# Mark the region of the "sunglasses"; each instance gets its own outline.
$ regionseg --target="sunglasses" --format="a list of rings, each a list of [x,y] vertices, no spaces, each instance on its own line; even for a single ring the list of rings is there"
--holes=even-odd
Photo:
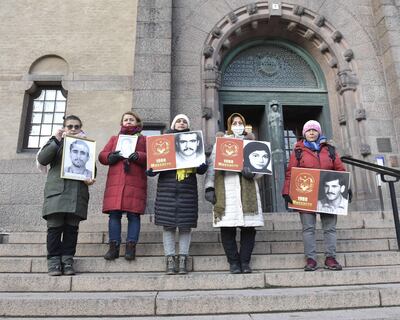
[[[67,125],[67,127],[66,125],[67,129],[71,130],[74,129],[76,130],[81,128],[81,126],[79,125]]]

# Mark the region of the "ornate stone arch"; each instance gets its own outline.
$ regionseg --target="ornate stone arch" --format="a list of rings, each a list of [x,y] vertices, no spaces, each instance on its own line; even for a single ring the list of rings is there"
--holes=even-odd
[[[366,118],[364,110],[357,107],[359,99],[356,91],[358,84],[358,79],[356,73],[356,65],[353,52],[339,30],[338,30],[322,16],[304,7],[275,1],[253,3],[239,8],[229,13],[216,24],[209,34],[204,44],[202,62],[202,88],[203,124],[208,150],[213,142],[214,135],[217,130],[217,123],[220,118],[218,104],[219,104],[218,91],[221,85],[221,63],[227,54],[240,43],[246,40],[252,39],[252,33],[262,35],[266,27],[272,22],[279,25],[285,35],[291,34],[301,38],[316,50],[323,59],[319,59],[334,73],[337,98],[337,124],[340,128],[340,136],[343,153],[349,155],[360,155],[367,156],[370,152],[370,147],[363,141],[362,132],[362,121]],[[351,126],[348,124],[353,121]]]

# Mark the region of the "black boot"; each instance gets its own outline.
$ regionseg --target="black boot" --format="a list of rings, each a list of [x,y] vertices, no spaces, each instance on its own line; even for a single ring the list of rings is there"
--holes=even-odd
[[[60,256],[52,256],[47,259],[48,269],[48,274],[51,276],[60,276],[62,273],[61,265],[61,261]]]
[[[119,258],[120,246],[116,241],[111,241],[109,244],[109,249],[107,253],[105,254],[104,258],[107,260],[113,260],[117,258]]]
[[[62,270],[64,275],[75,275],[75,272],[73,267],[74,259],[73,261],[73,256],[62,256],[61,258],[62,266]]]
[[[178,273],[181,274],[186,274],[188,273],[187,268],[187,260],[188,256],[184,255],[179,255],[179,264]]]
[[[128,241],[126,244],[125,259],[129,261],[134,260],[135,260],[136,248],[136,243],[132,242],[133,241]]]
[[[176,273],[176,261],[175,256],[167,256],[166,259],[166,274],[171,275]]]
[[[254,227],[241,227],[240,250],[240,257],[242,272],[245,273],[252,273],[252,268],[251,270],[250,263],[251,257],[255,243],[255,239],[256,231]]]
[[[234,263],[230,263],[230,273],[235,274],[240,274],[242,272],[241,269],[240,264],[237,262],[232,262]]]

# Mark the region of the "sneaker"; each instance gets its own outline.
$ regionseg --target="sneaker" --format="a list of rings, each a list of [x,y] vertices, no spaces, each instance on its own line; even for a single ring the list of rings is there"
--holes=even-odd
[[[307,258],[307,260],[306,264],[304,268],[304,271],[315,271],[317,268],[317,263],[314,259],[310,258]]]
[[[335,270],[337,271],[342,270],[342,267],[337,261],[334,257],[327,257],[325,260],[325,268],[331,270]]]

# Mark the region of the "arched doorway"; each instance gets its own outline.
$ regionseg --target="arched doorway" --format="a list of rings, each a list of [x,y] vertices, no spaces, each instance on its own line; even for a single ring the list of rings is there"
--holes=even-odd
[[[231,113],[238,112],[243,114],[251,126],[257,140],[271,141],[274,171],[273,176],[264,176],[261,186],[263,197],[263,209],[267,212],[284,210],[284,203],[280,196],[280,192],[283,184],[284,170],[291,148],[301,134],[302,125],[308,120],[313,119],[321,122],[327,134],[331,134],[330,116],[327,93],[324,76],[315,60],[303,49],[297,45],[283,40],[256,40],[250,41],[232,50],[221,63],[221,85],[219,89],[219,110],[221,118],[219,130],[225,130],[224,124]],[[270,107],[276,105],[275,110]]]

